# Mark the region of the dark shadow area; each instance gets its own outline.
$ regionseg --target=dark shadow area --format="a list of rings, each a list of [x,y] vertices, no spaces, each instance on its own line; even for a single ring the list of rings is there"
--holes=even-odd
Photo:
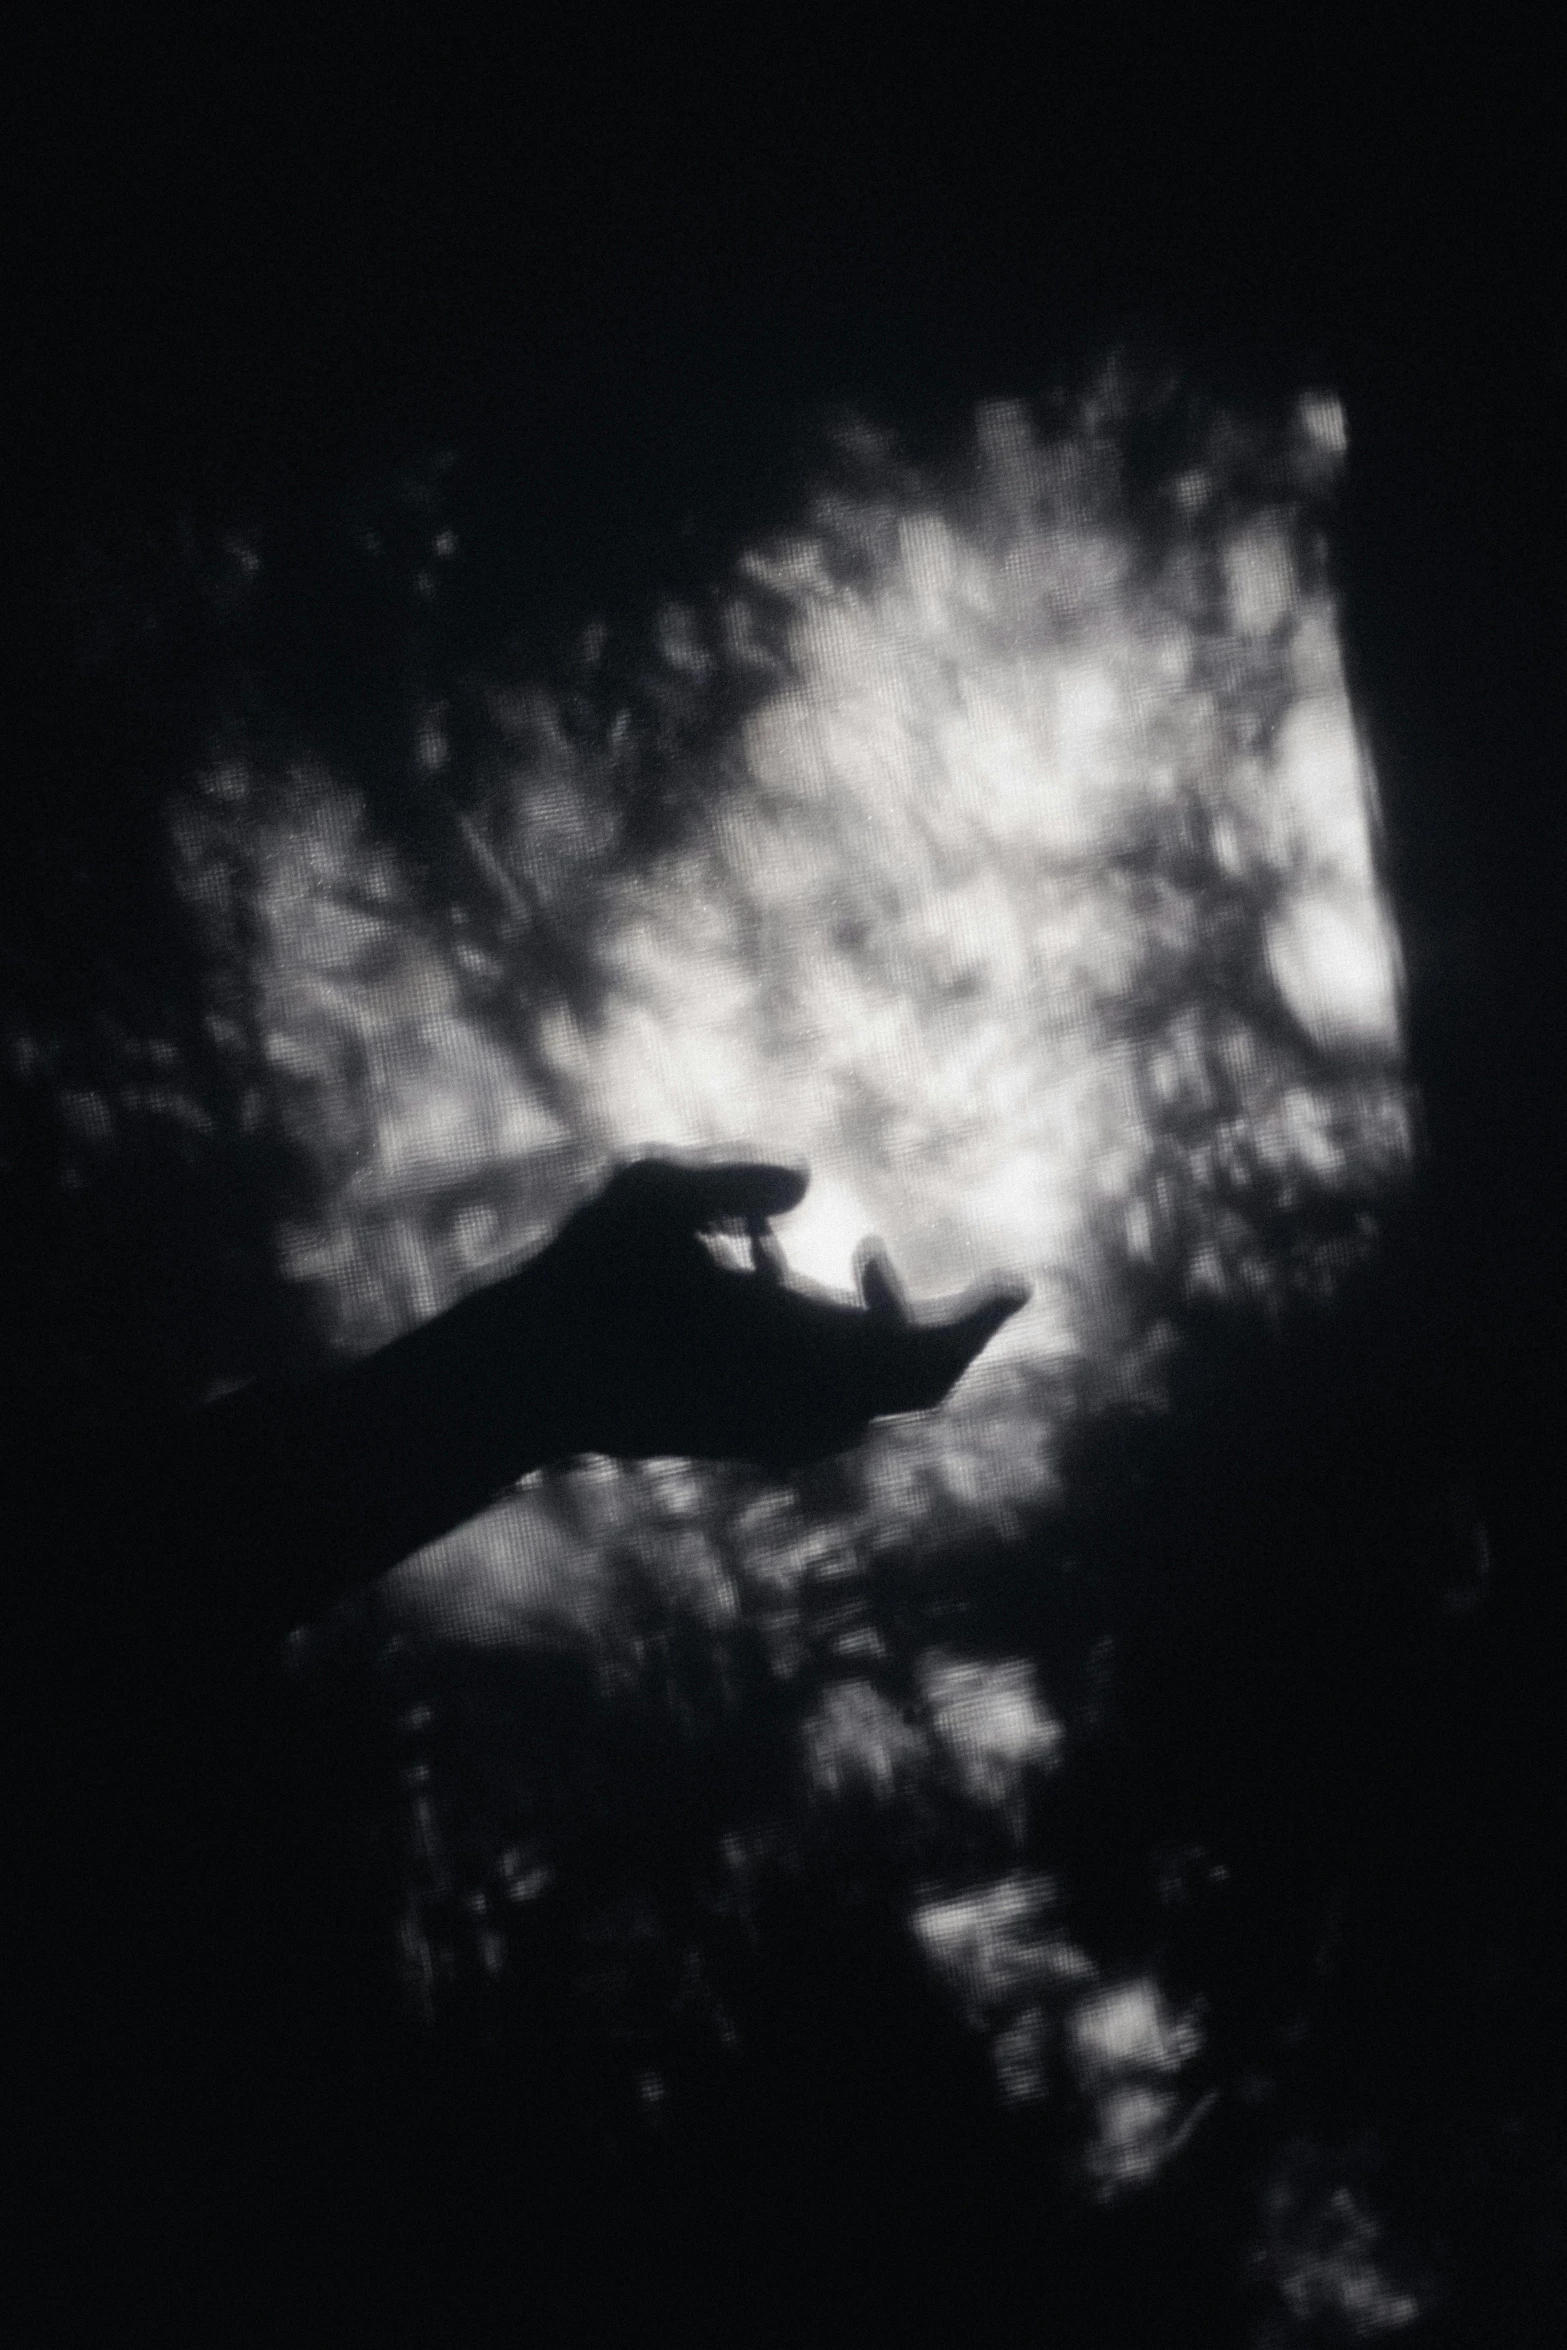
[[[53,2316],[29,2337],[75,2344],[117,2326],[177,2342],[597,2342],[640,2331],[866,2344],[1017,2321],[1064,2343],[1545,2345],[1563,2318],[1561,1355],[1561,335],[1546,316],[1542,137],[1523,60],[1429,60],[1325,28],[1118,70],[1086,53],[1022,84],[1021,60],[850,57],[759,87],[736,61],[673,77],[497,57],[490,77],[409,50],[256,63],[259,34],[203,53],[182,96],[149,54],[54,74],[33,135],[17,628],[3,844],[6,1389],[27,2159]],[[328,843],[321,772],[370,811],[340,852],[356,1006],[452,980],[430,1014],[493,1036],[568,1128],[543,1020],[603,1015],[602,907],[735,791],[733,740],[778,682],[784,606],[731,659],[713,584],[798,522],[805,481],[834,501],[846,577],[863,518],[960,469],[980,402],[1077,414],[1113,349],[1156,385],[1126,443],[1124,496],[1160,595],[1186,548],[1168,494],[1218,416],[1265,420],[1223,479],[1260,511],[1301,389],[1339,393],[1350,455],[1319,563],[1379,785],[1417,1131],[1409,1185],[1280,1205],[1252,1170],[1156,1229],[1128,1330],[1160,1332],[1163,1395],[1043,1373],[1028,1409],[1070,1421],[1050,1499],[987,1531],[953,1511],[855,1549],[861,1456],[827,1460],[875,1412],[933,1402],[967,1354],[744,1275],[743,1201],[720,1269],[686,1230],[609,1232],[556,1284],[497,1281],[603,1173],[580,1130],[439,1170],[412,1269],[397,1258],[401,1193],[352,1188],[382,1080],[353,1016],[287,1014],[245,974],[307,890],[274,842]],[[382,1574],[546,1460],[616,1452],[747,1457],[688,1491],[659,1468],[549,1479],[430,1581]],[[562,777],[613,821],[575,862],[505,816],[516,774]],[[1169,964],[1194,1001],[1276,1018],[1240,891],[1225,953]],[[1127,889],[1189,888],[1219,935],[1215,849],[1152,829]],[[1278,1298],[1192,1279],[1213,1199],[1240,1218],[1231,1266],[1294,1264]],[[1194,583],[1205,691],[1261,706]],[[1333,1055],[1280,1027],[1280,1063],[1311,1082]]]

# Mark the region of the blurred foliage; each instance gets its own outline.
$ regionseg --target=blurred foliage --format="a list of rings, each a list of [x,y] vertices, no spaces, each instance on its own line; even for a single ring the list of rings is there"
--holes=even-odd
[[[1483,1898],[1438,1951],[1444,1894],[1389,1864],[1422,1808],[1396,1757],[1432,1755],[1484,1597],[1484,1523],[1408,1358],[1407,1300],[1375,1253],[1412,1141],[1395,1041],[1304,1017],[1273,950],[1302,844],[1269,835],[1259,773],[1320,646],[1295,610],[1330,594],[1324,523],[1338,459],[1331,403],[1239,422],[1185,389],[1110,378],[1051,423],[999,406],[937,459],[838,418],[804,524],[752,548],[719,586],[647,591],[614,617],[520,639],[497,617],[484,485],[444,452],[352,493],[331,518],[212,518],[83,558],[74,662],[45,711],[90,699],[48,755],[98,776],[32,828],[7,889],[5,1228],[33,1354],[71,1394],[155,1406],[384,1341],[538,1241],[614,1140],[563,1076],[551,1022],[600,1023],[616,982],[602,946],[648,874],[716,836],[753,775],[754,717],[795,685],[812,612],[864,610],[889,575],[912,597],[940,526],[994,577],[1046,534],[1082,559],[1027,574],[1017,595],[1060,645],[1089,641],[1107,609],[1136,610],[1135,658],[1181,662],[1137,749],[1167,785],[1134,801],[1100,868],[1133,954],[1095,1004],[1145,1156],[1086,1220],[1079,1303],[1093,1346],[1020,1365],[935,1446],[902,1429],[784,1490],[738,1473],[588,1464],[527,1489],[292,1645],[302,1690],[378,1721],[392,1748],[364,1818],[410,2007],[475,2093],[592,2142],[680,2144],[710,2163],[768,2131],[832,2183],[890,2154],[948,2183],[999,2143],[1034,2197],[1201,2239],[1219,2293],[1247,2282],[1257,2345],[1404,2334],[1442,2305],[1418,2232],[1462,2228],[1455,2172],[1470,2147],[1494,2211],[1529,2107],[1517,2049],[1483,1980]],[[1494,2087],[1419,2082],[1455,1970],[1508,2053]],[[1521,2201],[1542,2263],[1550,2224],[1538,2150]],[[1460,1813],[1476,1731],[1445,1766]]]

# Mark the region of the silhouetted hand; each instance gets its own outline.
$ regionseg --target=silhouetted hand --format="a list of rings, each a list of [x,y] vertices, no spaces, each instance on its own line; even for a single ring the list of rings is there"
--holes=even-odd
[[[940,1404],[1004,1321],[1025,1301],[1027,1289],[1014,1285],[972,1295],[937,1319],[912,1316],[887,1261],[874,1248],[861,1252],[859,1304],[790,1283],[766,1220],[797,1205],[808,1185],[805,1173],[772,1165],[647,1158],[622,1168],[524,1272],[543,1350],[560,1368],[558,1439],[567,1449],[631,1457],[681,1455],[791,1466],[846,1448],[877,1418]],[[754,1270],[747,1272],[718,1263],[700,1236],[725,1229],[751,1235]]]
[[[536,1258],[373,1355],[305,1389],[240,1393],[211,1408],[179,1459],[157,1473],[180,1507],[239,1563],[237,1583],[264,1622],[283,1632],[473,1516],[533,1469],[593,1451],[623,1458],[686,1456],[788,1468],[844,1450],[877,1418],[938,1405],[1027,1292],[997,1287],[934,1319],[910,1315],[885,1259],[862,1251],[860,1304],[789,1282],[766,1220],[800,1201],[807,1177],[784,1167],[647,1158],[621,1169]],[[701,1237],[726,1228],[752,1239],[753,1271],[722,1266]]]

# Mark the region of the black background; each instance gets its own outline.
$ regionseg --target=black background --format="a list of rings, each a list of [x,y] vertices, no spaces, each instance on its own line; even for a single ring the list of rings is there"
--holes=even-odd
[[[6,783],[15,887],[69,890],[76,844],[111,842],[174,739],[96,715],[76,659],[75,555],[82,539],[159,533],[173,512],[303,514],[431,442],[502,451],[523,521],[537,628],[637,593],[681,561],[699,572],[791,503],[801,419],[842,402],[937,438],[980,397],[1031,393],[1110,346],[1178,354],[1222,396],[1323,382],[1345,397],[1352,449],[1340,560],[1349,654],[1382,780],[1427,1143],[1413,1274],[1493,1540],[1498,1575],[1484,1661],[1461,1686],[1473,1819],[1458,1844],[1504,1846],[1510,1897],[1542,1954],[1560,1857],[1560,1397],[1561,401],[1567,358],[1552,234],[1552,83],[1543,54],[1502,17],[1456,33],[1385,11],[1366,23],[1295,9],[1152,27],[1132,8],[1101,8],[1087,24],[1036,18],[1025,33],[912,11],[863,32],[609,17],[482,37],[457,23],[354,31],[229,8],[189,32],[131,16],[27,60],[10,145],[20,418],[8,441],[21,659]]]
[[[511,37],[389,24],[374,37],[237,10],[193,35],[147,24],[56,37],[16,82],[13,342],[24,400],[11,466],[36,682],[65,617],[50,597],[75,534],[158,527],[181,502],[227,517],[340,498],[358,473],[432,444],[503,447],[529,542],[524,568],[558,613],[610,603],[697,535],[708,550],[788,509],[801,419],[837,402],[938,431],[977,397],[1032,393],[1107,346],[1179,353],[1219,392],[1327,381],[1349,402],[1354,454],[1345,561],[1352,653],[1375,734],[1415,985],[1416,1047],[1434,1121],[1464,1153],[1447,1168],[1495,1248],[1487,1277],[1519,1313],[1541,1297],[1553,1125],[1551,935],[1559,822],[1548,762],[1560,635],[1557,432],[1565,350],[1550,227],[1550,77],[1542,54],[1507,26],[1421,34],[1289,9],[1243,25],[1108,9],[1016,30],[927,20],[819,35],[670,19],[588,18],[567,35],[530,16]],[[1507,1217],[1484,1214],[1506,1167]]]

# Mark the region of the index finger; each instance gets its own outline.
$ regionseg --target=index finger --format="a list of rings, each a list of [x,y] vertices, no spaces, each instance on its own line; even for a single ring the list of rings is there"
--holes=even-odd
[[[651,1203],[692,1232],[728,1218],[766,1218],[786,1212],[802,1200],[810,1180],[806,1169],[765,1162],[686,1163],[672,1158],[650,1158],[627,1169],[624,1177]]]

